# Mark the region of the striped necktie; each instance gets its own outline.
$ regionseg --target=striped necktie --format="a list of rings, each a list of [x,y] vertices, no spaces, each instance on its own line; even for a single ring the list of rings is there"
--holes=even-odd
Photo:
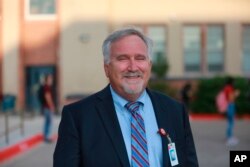
[[[131,124],[131,166],[134,167],[149,167],[148,152],[146,135],[144,123],[144,121],[141,115],[138,113],[140,104],[142,104],[139,102],[130,102],[125,105],[125,106],[129,112],[130,111],[132,115]]]

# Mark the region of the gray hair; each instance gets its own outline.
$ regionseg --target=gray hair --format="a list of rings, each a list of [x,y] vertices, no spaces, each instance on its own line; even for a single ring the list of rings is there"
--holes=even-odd
[[[152,60],[152,51],[153,43],[151,39],[146,36],[141,32],[138,30],[134,28],[128,27],[129,28],[125,28],[115,31],[108,36],[104,41],[102,46],[102,50],[104,58],[104,63],[107,64],[110,62],[110,52],[111,44],[116,41],[126,36],[133,35],[135,35],[139,37],[143,40],[147,47],[148,55],[150,60]]]

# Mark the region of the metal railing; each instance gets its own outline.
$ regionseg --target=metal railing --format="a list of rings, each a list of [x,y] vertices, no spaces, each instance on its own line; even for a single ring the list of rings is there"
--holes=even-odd
[[[15,96],[11,95],[5,95],[3,98],[3,100],[1,106],[1,111],[0,111],[3,118],[1,118],[4,122],[4,127],[1,128],[0,134],[0,138],[4,137],[7,144],[9,143],[10,139],[9,137],[11,132],[18,130],[20,130],[20,134],[23,135],[24,135],[24,111],[18,111],[20,112],[15,111],[15,100],[16,100]],[[11,117],[14,117],[14,115],[16,120],[11,119]]]

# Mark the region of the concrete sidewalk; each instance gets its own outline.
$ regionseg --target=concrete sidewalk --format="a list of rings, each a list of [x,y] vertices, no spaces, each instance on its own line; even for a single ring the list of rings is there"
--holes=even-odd
[[[206,121],[202,120],[191,120],[191,124],[196,147],[197,153],[198,158],[200,167],[229,167],[229,157],[230,151],[235,150],[250,150],[250,120],[239,120],[239,119],[235,121],[234,134],[239,140],[238,144],[234,146],[230,146],[226,145],[226,132],[227,124],[226,120],[212,120]]]
[[[227,124],[225,120],[208,120],[210,121],[202,120],[191,120],[191,124],[195,141],[196,148],[200,167],[229,167],[229,154],[230,150],[250,150],[250,120],[236,120],[235,125],[235,135],[239,138],[240,142],[237,146],[227,146],[225,138],[225,131]],[[3,163],[1,167],[44,167],[44,166],[48,167],[53,166],[53,155],[55,147],[55,143],[49,144],[41,143],[34,147],[30,150]]]
[[[205,116],[207,117],[196,116],[191,118],[191,124],[196,145],[199,162],[201,167],[208,167],[212,166],[219,167],[225,167],[229,166],[229,150],[250,150],[250,119],[237,119],[235,123],[235,136],[239,138],[240,142],[237,146],[226,146],[225,132],[227,125],[226,121],[223,117]],[[34,117],[25,118],[25,131],[24,136],[20,135],[20,131],[18,130],[12,132],[10,138],[10,143],[6,144],[4,138],[0,138],[0,163],[9,164],[5,167],[16,166],[20,166],[20,162],[24,166],[34,166],[29,164],[35,163],[39,165],[36,166],[44,166],[44,162],[45,160],[48,164],[52,164],[52,159],[51,159],[55,145],[55,143],[51,144],[53,145],[42,144],[42,135],[41,135],[43,124],[43,116],[36,116]],[[1,153],[5,152],[5,155],[14,150],[15,148],[20,150],[19,154],[14,154],[10,158],[6,159],[2,158]],[[55,116],[54,119],[53,133],[56,135],[61,116]],[[12,116],[10,124],[18,124],[19,121],[18,117]],[[4,118],[0,117],[0,131],[4,130],[3,129],[3,119]],[[38,156],[44,157],[39,161],[36,157]],[[18,158],[13,158],[17,155],[22,155]],[[35,154],[30,150],[35,150]],[[20,154],[25,152],[28,154]],[[1,162],[1,157],[3,160]],[[40,147],[33,147],[38,146]]]
[[[31,117],[24,117],[24,130],[22,135],[21,130],[21,129],[16,127],[20,127],[19,126],[21,121],[20,116],[16,115],[10,115],[9,118],[9,127],[11,128],[15,127],[9,134],[9,141],[7,144],[6,140],[6,136],[4,135],[5,127],[5,118],[3,114],[1,114],[0,117],[0,135],[1,133],[0,140],[0,156],[1,154],[0,162],[8,159],[17,154],[21,153],[22,151],[30,149],[32,146],[42,142],[43,141],[43,137],[42,135],[44,119],[42,115],[38,115]],[[54,116],[53,123],[52,134],[57,134],[58,127],[60,119],[60,117],[58,116]]]

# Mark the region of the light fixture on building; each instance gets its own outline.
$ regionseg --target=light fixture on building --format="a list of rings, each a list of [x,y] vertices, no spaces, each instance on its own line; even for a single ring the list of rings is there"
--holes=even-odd
[[[79,41],[82,43],[88,43],[90,40],[90,35],[85,33],[83,33],[79,35]]]

